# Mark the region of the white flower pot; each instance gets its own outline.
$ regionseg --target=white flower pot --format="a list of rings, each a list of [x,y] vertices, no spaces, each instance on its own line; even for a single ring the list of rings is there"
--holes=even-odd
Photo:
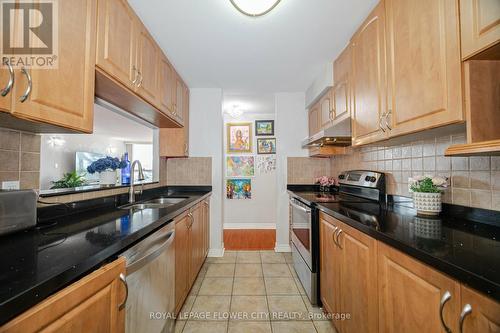
[[[442,193],[430,193],[414,192],[413,195],[414,206],[417,211],[417,214],[422,215],[439,215],[442,209],[441,199]]]
[[[117,172],[112,170],[106,170],[106,171],[99,173],[99,184],[102,185],[108,186],[112,185],[116,185],[117,176]]]

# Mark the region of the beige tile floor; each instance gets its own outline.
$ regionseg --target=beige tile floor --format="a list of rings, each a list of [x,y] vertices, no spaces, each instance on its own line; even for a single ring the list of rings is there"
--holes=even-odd
[[[291,264],[291,255],[287,253],[277,253],[270,251],[234,251],[225,253],[223,258],[208,258],[203,267],[179,315],[176,325],[176,332],[189,333],[197,332],[210,333],[272,333],[290,332],[295,333],[326,333],[335,332],[331,323],[323,314],[321,309],[311,305],[303,289]]]

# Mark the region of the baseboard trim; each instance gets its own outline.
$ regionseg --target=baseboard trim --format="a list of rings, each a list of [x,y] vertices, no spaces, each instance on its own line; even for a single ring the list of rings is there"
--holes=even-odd
[[[224,255],[225,249],[223,248],[221,249],[209,249],[208,256],[209,257],[223,257]]]
[[[289,244],[277,244],[276,242],[275,251],[276,252],[291,252],[291,248]]]
[[[223,229],[276,229],[276,224],[274,223],[225,223],[223,227]]]

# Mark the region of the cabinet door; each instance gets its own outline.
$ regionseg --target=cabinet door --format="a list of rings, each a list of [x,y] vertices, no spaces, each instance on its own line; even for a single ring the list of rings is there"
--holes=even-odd
[[[161,111],[169,116],[173,116],[174,111],[173,106],[173,102],[172,93],[173,89],[172,86],[174,83],[174,73],[173,69],[171,65],[165,56],[161,56],[159,66],[159,106]]]
[[[496,0],[461,0],[460,3],[461,42],[462,50],[462,58],[465,59],[478,53],[493,45],[497,44],[500,40],[500,1]]]
[[[349,116],[349,107],[348,90],[347,81],[339,81],[333,88],[333,95],[335,119],[337,121]]]
[[[333,107],[331,90],[329,90],[322,98],[320,101],[320,119],[321,123],[320,124],[320,128],[326,128],[330,126],[334,117],[333,111]]]
[[[59,44],[58,67],[53,69],[37,69],[27,70],[31,76],[32,88],[28,98],[25,102],[21,102],[20,97],[28,91],[28,78],[20,70],[16,70],[13,98],[12,112],[16,117],[51,124],[81,132],[92,133],[93,127],[95,59],[96,13],[97,8],[96,0],[70,0],[59,2],[58,11],[58,36]]]
[[[317,104],[310,109],[309,114],[309,135],[313,135],[317,133],[319,130],[320,125],[319,124],[320,120],[319,119],[319,105]]]
[[[209,199],[204,200],[204,258],[206,258],[208,254],[209,250],[210,234],[210,206]]]
[[[379,332],[397,333],[402,332],[445,332],[440,319],[440,302],[447,291],[452,296],[445,304],[443,308],[443,316],[445,324],[454,332],[458,332],[458,317],[460,302],[460,286],[456,281],[386,245],[378,242],[378,251],[379,325]]]
[[[471,312],[463,319],[463,328],[460,332],[467,333],[479,332],[486,333],[500,333],[500,304],[466,287],[462,285],[461,288],[462,309],[468,304],[471,308]]]
[[[353,54],[353,78],[352,82],[353,100],[353,146],[375,142],[386,138],[386,130],[381,127],[380,121],[386,110],[386,87],[385,32],[385,15],[383,2],[381,2],[369,16],[355,35],[351,47]]]
[[[159,86],[158,80],[159,76],[158,62],[160,51],[156,43],[144,26],[140,23],[137,23],[140,25],[137,44],[137,65],[139,77],[137,84],[136,92],[147,101],[151,104],[155,105],[159,105],[160,94],[158,90]]]
[[[458,13],[458,0],[425,0],[421,1],[407,0],[386,0],[387,39],[388,61],[388,120],[391,136],[400,135],[423,130],[464,120],[461,96],[461,68]]]
[[[340,300],[341,294],[340,274],[341,260],[340,248],[334,242],[335,233],[338,228],[334,219],[322,213],[320,215],[320,289],[321,299],[324,309],[331,314],[341,313],[341,307]],[[341,330],[341,321],[335,320],[334,319],[333,324],[339,332]]]
[[[134,88],[134,82],[137,78],[136,57],[137,28],[139,27],[136,16],[133,11],[129,6],[126,0],[99,0],[98,17],[97,46],[97,60],[96,65],[108,74],[126,86],[132,89]]]
[[[185,86],[182,80],[178,74],[176,76],[176,83],[175,87],[176,91],[175,96],[175,107],[174,105],[176,119],[182,126],[183,124],[183,117],[185,97],[184,94],[184,88]]]
[[[8,63],[8,59],[3,59],[3,54],[0,54],[1,59],[0,60],[0,111],[10,112],[11,108],[12,98],[12,92],[14,76],[14,72],[13,68],[9,69]]]
[[[115,261],[99,269],[59,292],[17,317],[0,328],[0,332],[4,333],[53,332],[71,333],[76,332],[116,333],[125,332],[125,308],[120,309],[120,305],[126,300],[124,283],[120,280],[120,274],[125,274],[125,258],[120,258]]]
[[[183,99],[183,119],[182,124],[183,122],[184,138],[185,139],[184,146],[184,156],[187,157],[189,156],[189,117],[190,95],[189,88],[185,85],[184,84]]]
[[[191,284],[193,284],[197,276],[203,262],[203,216],[202,207],[199,203],[191,212],[191,218],[192,220],[190,230],[192,242],[191,264],[190,273],[190,280]]]
[[[191,245],[189,226],[191,221],[186,212],[175,220],[175,268],[175,286],[176,314],[180,310],[191,286],[189,276],[190,278],[190,267]]]
[[[366,277],[377,277],[377,244],[376,240],[340,222],[337,223],[341,230],[338,235],[337,240],[341,247],[340,288],[341,293],[340,298],[340,308],[343,313],[350,313],[352,319],[342,322],[342,333],[373,332],[378,332],[378,292],[377,287],[373,280]]]

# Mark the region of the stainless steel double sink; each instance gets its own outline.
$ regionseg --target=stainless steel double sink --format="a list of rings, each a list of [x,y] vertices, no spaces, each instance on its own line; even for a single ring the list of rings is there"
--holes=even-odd
[[[188,199],[188,197],[161,197],[142,202],[129,204],[119,207],[121,209],[128,210],[132,209],[133,210],[156,209],[165,208],[182,202]]]

